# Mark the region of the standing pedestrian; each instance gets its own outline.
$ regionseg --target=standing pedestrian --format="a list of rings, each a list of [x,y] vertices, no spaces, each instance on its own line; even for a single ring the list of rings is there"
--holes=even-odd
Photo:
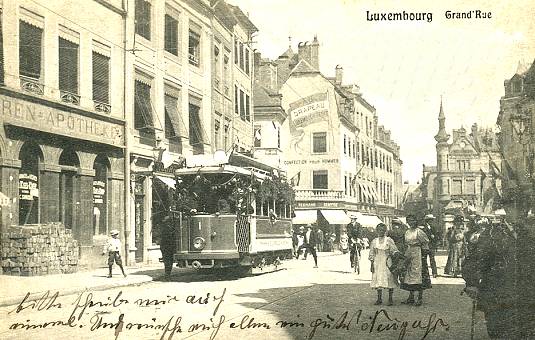
[[[294,255],[296,259],[299,259],[299,256],[302,248],[300,247],[303,245],[304,241],[304,226],[300,226],[299,229],[294,231],[293,239],[294,251]]]
[[[463,227],[464,229],[464,217],[460,215],[455,216],[453,223],[454,223],[453,228],[449,231],[447,235],[448,245],[448,257],[444,272],[448,275],[452,275],[454,278],[461,274],[463,258],[464,254],[465,243]]]
[[[115,229],[110,232],[111,237],[108,240],[103,251],[102,255],[108,254],[108,261],[107,261],[109,269],[109,273],[107,277],[110,278],[112,277],[112,267],[115,262],[119,267],[124,277],[126,277],[122,263],[121,252],[122,247],[120,239],[118,238],[119,232]]]
[[[385,224],[381,223],[377,225],[376,230],[378,237],[373,239],[370,245],[369,259],[371,262],[372,280],[370,286],[377,290],[377,300],[374,305],[378,305],[382,304],[382,289],[388,289],[389,294],[388,301],[389,306],[393,305],[393,294],[394,288],[398,286],[398,281],[390,271],[389,268],[390,257],[399,251],[398,250],[393,240],[386,235],[387,228]]]
[[[162,255],[162,262],[164,263],[165,277],[166,280],[169,280],[172,272],[174,254],[176,250],[176,238],[174,225],[173,220],[171,216],[168,215],[163,218],[161,226],[161,237],[160,248]]]
[[[414,215],[407,215],[407,221],[409,228],[405,234],[405,256],[409,262],[407,269],[400,287],[401,289],[409,291],[409,297],[402,303],[409,304],[413,304],[416,306],[422,306],[423,290],[426,289],[431,288],[431,283],[427,266],[426,255],[429,249],[429,240],[426,235],[418,226],[418,221]],[[418,291],[418,296],[416,300],[414,298],[414,292]]]
[[[391,230],[388,231],[388,235],[394,242],[396,246],[400,252],[404,253],[405,247],[404,247],[406,227],[400,219],[396,218],[394,218],[391,223],[392,223]]]
[[[304,234],[304,241],[302,245],[298,247],[297,253],[298,251],[298,253],[303,249],[311,253],[314,259],[315,264],[314,268],[318,268],[317,255],[316,250],[314,245],[317,243],[316,240],[316,234],[313,232],[311,224],[307,224],[307,229]]]
[[[317,244],[316,244],[318,252],[323,252],[324,238],[324,234],[321,228],[318,227],[316,233],[316,238]]]
[[[429,240],[429,254],[428,254],[430,266],[431,266],[433,276],[435,279],[438,275],[437,267],[435,258],[435,254],[437,245],[437,241],[438,237],[432,225],[435,219],[435,217],[431,214],[427,214],[424,218],[424,223],[421,227],[426,234]]]

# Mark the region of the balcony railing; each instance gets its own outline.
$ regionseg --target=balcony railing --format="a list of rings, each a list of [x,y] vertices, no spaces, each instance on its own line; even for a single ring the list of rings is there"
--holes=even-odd
[[[319,189],[314,189],[310,190],[295,190],[296,200],[340,200],[345,198],[344,191],[333,190]]]
[[[27,92],[28,92],[39,95],[43,95],[44,93],[44,85],[40,83],[38,79],[36,79],[24,76],[20,76],[20,83],[21,89]]]

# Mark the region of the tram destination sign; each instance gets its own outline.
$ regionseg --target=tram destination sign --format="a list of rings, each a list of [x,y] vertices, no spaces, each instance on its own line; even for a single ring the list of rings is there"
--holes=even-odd
[[[122,127],[118,124],[113,123],[93,118],[43,105],[1,95],[0,96],[0,112],[4,123],[65,136],[72,137],[115,146],[124,146],[124,141]]]

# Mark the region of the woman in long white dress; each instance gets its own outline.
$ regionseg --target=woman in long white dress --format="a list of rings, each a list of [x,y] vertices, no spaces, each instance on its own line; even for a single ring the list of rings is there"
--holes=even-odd
[[[371,262],[372,275],[371,288],[377,289],[377,300],[374,305],[378,305],[382,304],[382,289],[388,289],[389,295],[388,304],[389,306],[393,305],[393,289],[398,286],[398,281],[390,271],[388,267],[389,266],[390,256],[399,251],[398,250],[393,240],[386,235],[387,228],[385,224],[381,223],[377,225],[376,230],[378,237],[372,240],[370,245],[369,258]]]

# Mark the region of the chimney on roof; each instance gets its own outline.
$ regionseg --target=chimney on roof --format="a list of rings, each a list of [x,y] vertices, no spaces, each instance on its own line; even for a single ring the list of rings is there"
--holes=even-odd
[[[341,65],[337,65],[335,68],[335,81],[336,85],[342,85],[343,73],[343,68]]]
[[[298,56],[299,60],[304,60],[310,64],[315,70],[319,70],[319,43],[315,35],[313,42],[300,42],[298,45]]]

